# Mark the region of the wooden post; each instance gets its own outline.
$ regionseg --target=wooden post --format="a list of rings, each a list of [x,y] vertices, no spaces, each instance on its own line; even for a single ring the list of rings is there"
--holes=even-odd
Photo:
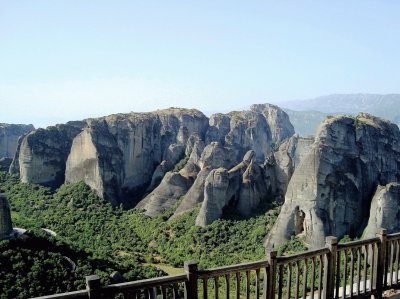
[[[378,245],[377,262],[377,267],[375,267],[375,271],[376,289],[377,294],[376,297],[378,299],[382,298],[383,294],[384,285],[386,280],[385,269],[385,259],[389,257],[385,257],[386,248],[387,234],[387,230],[382,228],[379,228],[376,235],[380,240],[380,244]],[[371,287],[373,284],[372,283],[371,281]]]
[[[196,261],[189,261],[184,263],[184,268],[187,275],[188,280],[186,284],[185,291],[185,299],[198,299],[198,277],[197,275],[198,265]]]
[[[271,299],[275,298],[275,282],[277,263],[277,251],[276,251],[271,248],[266,248],[265,250],[266,258],[269,264],[269,270],[268,272],[266,267],[266,269],[264,283],[264,287],[263,298],[266,299]]]
[[[91,276],[86,276],[86,288],[88,293],[88,297],[92,299],[95,298],[97,299],[100,298],[101,294],[100,293],[100,277],[97,275],[89,275]]]
[[[323,299],[330,299],[334,298],[335,282],[335,278],[337,278],[335,274],[336,265],[337,247],[338,241],[336,237],[332,236],[327,236],[325,242],[327,247],[330,251],[326,256],[326,263],[324,272],[323,291],[324,295]]]

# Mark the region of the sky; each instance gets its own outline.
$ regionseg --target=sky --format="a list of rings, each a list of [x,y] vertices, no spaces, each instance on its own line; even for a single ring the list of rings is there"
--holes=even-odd
[[[246,109],[250,104],[309,98],[336,93],[400,93],[400,0],[293,1],[196,1],[72,0],[0,0],[0,123],[31,123],[38,127],[121,112],[148,111],[170,107],[196,108],[206,113]]]

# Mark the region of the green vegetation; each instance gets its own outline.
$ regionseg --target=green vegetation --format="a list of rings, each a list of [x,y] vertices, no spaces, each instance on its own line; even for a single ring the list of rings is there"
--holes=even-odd
[[[194,226],[198,208],[170,221],[166,221],[172,214],[172,209],[155,218],[151,218],[136,210],[113,209],[109,203],[99,198],[83,183],[64,185],[54,192],[49,189],[36,185],[20,183],[17,177],[0,171],[0,185],[5,191],[11,206],[14,226],[34,230],[27,242],[22,239],[1,242],[2,249],[0,256],[0,285],[8,288],[11,284],[15,285],[9,294],[0,289],[0,294],[6,294],[4,298],[20,298],[83,288],[85,275],[98,274],[102,279],[102,283],[110,283],[108,276],[114,270],[120,271],[126,280],[133,280],[161,275],[155,268],[178,271],[186,260],[198,260],[200,269],[238,263],[265,258],[262,242],[267,230],[273,225],[279,212],[279,206],[266,205],[254,213],[253,217],[246,219],[230,213],[229,218],[219,220],[204,228]],[[39,228],[47,228],[56,232],[58,236],[52,237],[44,233]],[[26,245],[39,243],[47,244],[48,251]],[[65,257],[72,259],[76,266],[73,270],[69,268]],[[27,285],[32,286],[29,294],[21,289]],[[9,269],[18,263],[21,267],[16,270]],[[16,253],[22,250],[26,251],[13,257],[12,252]],[[46,271],[49,265],[54,265],[54,270]],[[48,288],[51,280],[52,288]],[[48,277],[44,278],[45,272]],[[27,247],[22,246],[23,242]]]
[[[191,153],[191,150],[188,154],[175,165],[173,170],[174,172],[178,172],[182,169],[184,168],[188,161],[190,157]]]

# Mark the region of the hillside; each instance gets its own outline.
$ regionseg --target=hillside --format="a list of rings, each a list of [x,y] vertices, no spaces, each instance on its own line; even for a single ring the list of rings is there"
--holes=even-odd
[[[0,261],[0,279],[8,285],[17,281],[15,287],[8,290],[0,290],[0,294],[6,294],[6,298],[25,298],[25,293],[30,296],[83,288],[85,275],[96,274],[101,276],[103,283],[109,283],[111,272],[118,270],[126,280],[132,280],[159,275],[165,272],[170,273],[182,272],[183,261],[197,259],[201,268],[213,267],[260,259],[265,255],[262,241],[268,228],[272,227],[279,212],[279,208],[275,206],[263,206],[248,218],[229,212],[225,217],[204,228],[195,226],[196,210],[167,221],[173,210],[168,211],[159,217],[151,218],[138,211],[132,210],[125,211],[118,208],[112,208],[111,204],[98,197],[83,183],[64,185],[54,192],[47,188],[36,185],[20,183],[16,177],[0,171],[0,187],[5,190],[11,206],[14,227],[34,229],[34,234],[28,238],[0,242],[4,249]],[[76,270],[64,269],[65,260],[62,256],[70,257],[76,265]],[[17,296],[15,291],[28,283],[36,287]],[[39,278],[51,263],[56,267],[46,279]],[[57,232],[56,238],[46,235],[38,228],[47,228]],[[50,290],[46,284],[51,278],[53,286]],[[11,266],[14,270],[12,276],[8,270]],[[43,252],[44,247],[49,249],[47,253]],[[33,273],[25,277],[23,273]],[[18,252],[17,257],[13,258],[13,254]]]

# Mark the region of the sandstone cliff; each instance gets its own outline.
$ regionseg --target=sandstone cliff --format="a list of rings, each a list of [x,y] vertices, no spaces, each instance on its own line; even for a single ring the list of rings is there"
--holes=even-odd
[[[85,122],[70,122],[68,123],[49,127],[45,129],[38,129],[29,133],[20,139],[14,159],[10,169],[10,173],[19,173],[22,182],[34,183],[56,188],[65,182],[65,174],[66,162],[71,146],[73,140],[76,136],[86,124]]]
[[[378,186],[374,196],[372,199],[370,212],[368,224],[365,230],[364,235],[365,238],[370,238],[375,237],[377,232],[379,228],[386,228],[388,231],[388,233],[395,233],[399,231],[400,227],[400,183],[391,183],[385,186]]]
[[[214,169],[225,169],[229,174],[233,192],[222,206],[220,214],[226,205],[234,205],[240,214],[249,215],[254,208],[273,193],[285,187],[277,187],[276,171],[274,167],[265,167],[265,161],[273,157],[277,147],[293,135],[294,131],[286,114],[274,105],[265,104],[253,106],[251,110],[212,115],[209,119],[196,110],[173,108],[146,113],[118,114],[36,130],[21,138],[15,158],[10,168],[12,172],[19,173],[22,181],[57,187],[64,183],[83,181],[93,189],[100,196],[108,200],[114,205],[122,203],[129,207],[140,201],[136,206],[150,216],[158,216],[180,201],[174,216],[204,204],[205,213],[212,200],[207,199],[207,204],[202,203],[210,196],[208,184],[216,187],[216,183],[206,181]],[[218,201],[222,198],[213,197]]]
[[[18,143],[18,139],[23,135],[35,129],[34,128],[33,125],[11,124],[0,123],[0,158],[13,158],[15,154],[17,147]]]
[[[399,128],[391,123],[361,112],[356,118],[344,116],[332,117],[325,120],[320,126],[316,136],[314,144],[295,169],[287,188],[284,204],[277,221],[265,241],[265,246],[274,246],[289,239],[291,235],[303,235],[307,243],[313,247],[323,245],[325,236],[334,235],[340,238],[346,234],[353,236],[360,235],[365,227],[370,212],[371,200],[378,185],[385,185],[399,180],[398,172],[400,165]]]

